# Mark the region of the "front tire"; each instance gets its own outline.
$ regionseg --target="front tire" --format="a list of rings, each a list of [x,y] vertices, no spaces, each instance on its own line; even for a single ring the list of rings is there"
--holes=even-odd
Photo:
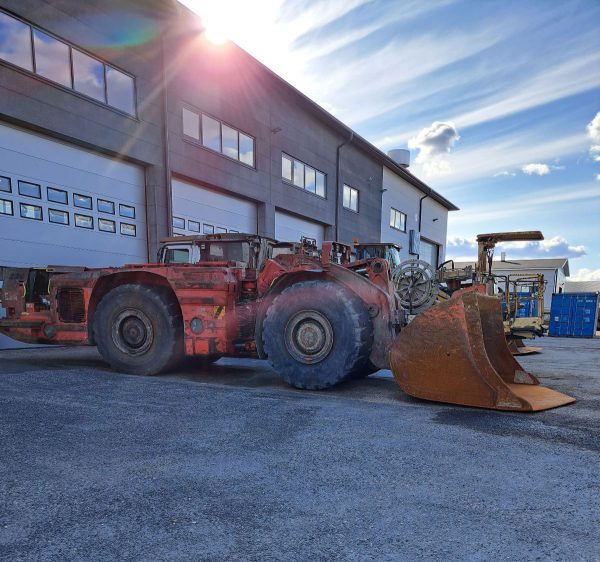
[[[176,365],[183,356],[183,326],[181,314],[175,297],[165,288],[130,284],[125,284],[111,290],[102,299],[97,308],[94,321],[94,337],[101,355],[115,370],[129,374],[144,375],[154,375],[168,370]]]
[[[273,300],[267,311],[263,324],[262,336],[264,348],[273,367],[287,383],[297,388],[315,390],[328,388],[349,378],[368,361],[372,344],[372,322],[362,301],[350,291],[335,282],[314,280],[297,283],[287,288]]]

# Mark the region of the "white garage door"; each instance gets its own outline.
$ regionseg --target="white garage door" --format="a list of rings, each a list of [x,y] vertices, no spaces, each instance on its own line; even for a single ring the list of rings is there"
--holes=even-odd
[[[317,245],[321,247],[324,237],[325,229],[323,224],[303,219],[297,217],[280,211],[276,211],[275,216],[275,236],[277,240],[288,242],[299,242],[304,238],[315,240]]]
[[[240,232],[253,234],[257,233],[257,208],[255,203],[208,189],[176,179],[172,179],[172,198],[173,230],[174,234],[207,234],[231,232]]]
[[[146,216],[143,167],[108,158],[76,146],[0,123],[0,265],[22,267],[52,265],[110,266],[147,261]]]

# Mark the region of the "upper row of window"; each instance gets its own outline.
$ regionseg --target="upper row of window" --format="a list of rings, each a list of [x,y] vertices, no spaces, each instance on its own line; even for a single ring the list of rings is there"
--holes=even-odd
[[[201,142],[204,147],[211,149],[251,167],[255,167],[255,140],[250,136],[203,113],[198,113],[187,108],[183,108],[182,116],[183,120],[183,132],[186,136]]]
[[[290,182],[294,185],[319,196],[325,198],[326,196],[326,177],[324,173],[317,170],[301,161],[282,152],[282,176],[283,180]]]
[[[58,84],[76,91],[131,115],[135,115],[135,83],[133,77],[91,56],[63,41],[0,11],[0,59],[41,76]]]
[[[18,180],[18,193],[23,196],[38,199],[42,198],[40,185],[22,180]],[[68,205],[68,192],[64,190],[47,186],[47,201],[67,205]],[[80,208],[93,210],[93,200],[91,196],[81,194],[73,193],[72,197],[74,206]],[[102,213],[115,214],[115,202],[97,198],[97,210]],[[119,204],[119,215],[128,218],[135,219],[135,207],[123,204]],[[0,176],[0,192],[12,193],[12,187],[11,178]]]

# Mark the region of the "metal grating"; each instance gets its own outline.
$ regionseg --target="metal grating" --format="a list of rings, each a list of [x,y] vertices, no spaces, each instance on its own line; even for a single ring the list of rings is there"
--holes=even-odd
[[[71,288],[66,288],[58,291],[57,295],[58,311],[59,321],[66,323],[82,323],[85,319],[85,311],[83,291],[81,289]]]

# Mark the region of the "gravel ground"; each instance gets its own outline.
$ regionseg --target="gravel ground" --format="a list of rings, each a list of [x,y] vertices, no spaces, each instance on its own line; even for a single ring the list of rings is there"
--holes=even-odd
[[[417,401],[401,393],[387,372],[324,393],[299,392],[282,384],[264,361],[220,360],[207,374],[197,374],[193,364],[167,376],[148,378],[115,374],[102,362],[94,348],[5,350],[0,352],[0,559],[5,560],[344,560],[600,560],[600,341],[545,338],[534,342],[544,348],[541,354],[521,358],[522,364],[548,385],[577,397],[577,404],[537,414],[502,413]]]

